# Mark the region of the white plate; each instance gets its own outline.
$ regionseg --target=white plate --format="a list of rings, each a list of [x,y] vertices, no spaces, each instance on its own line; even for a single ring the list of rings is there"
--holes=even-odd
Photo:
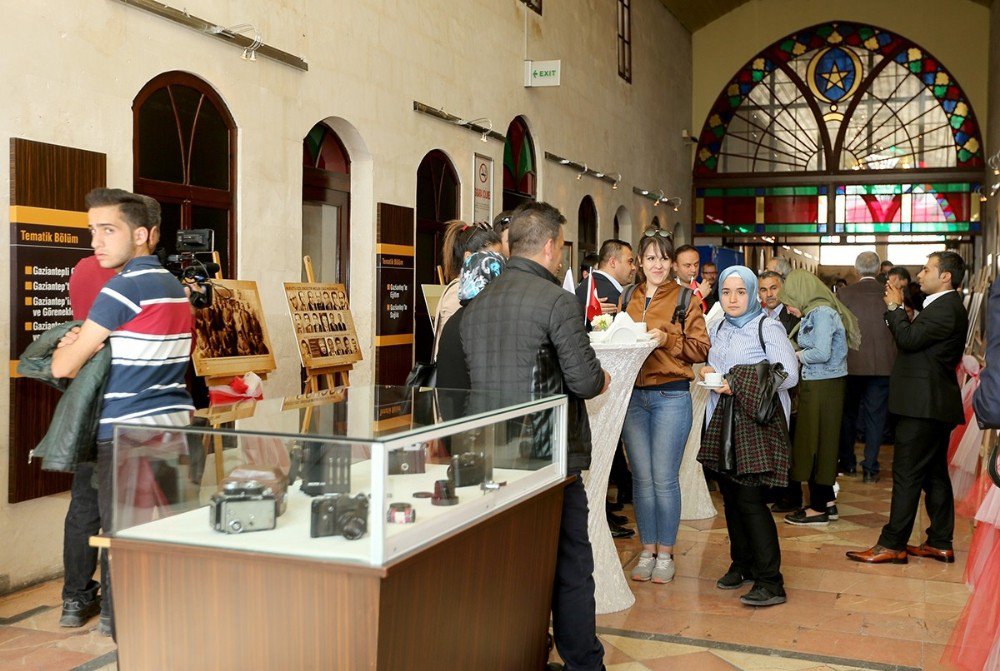
[[[709,385],[703,381],[697,381],[697,385],[710,390],[716,390],[720,389],[725,385]]]

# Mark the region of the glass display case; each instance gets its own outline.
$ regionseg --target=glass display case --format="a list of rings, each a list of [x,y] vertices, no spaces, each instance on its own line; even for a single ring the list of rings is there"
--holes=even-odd
[[[115,426],[113,538],[382,566],[544,490],[565,478],[566,397],[395,387],[353,387],[276,400],[250,401],[200,411],[193,427],[122,425]]]

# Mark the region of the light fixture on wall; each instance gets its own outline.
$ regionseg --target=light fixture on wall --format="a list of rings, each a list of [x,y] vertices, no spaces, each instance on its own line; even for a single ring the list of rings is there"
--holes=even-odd
[[[481,132],[481,141],[486,143],[489,136],[493,129],[493,123],[489,118],[481,117],[471,120],[457,119],[452,122],[456,125],[472,129],[477,132]]]
[[[256,51],[263,45],[263,39],[261,33],[253,23],[242,23],[227,27],[213,26],[207,31],[212,34],[219,34],[234,37],[237,35],[248,35],[252,34],[252,42],[248,45],[244,47],[241,57],[244,60],[256,62]]]
[[[653,201],[653,206],[656,207],[661,203],[671,206],[674,212],[679,211],[680,206],[683,202],[681,197],[677,196],[673,196],[667,197],[662,189],[654,191],[649,189],[638,187],[633,187],[633,193],[649,199]]]
[[[506,137],[493,129],[493,123],[489,118],[481,117],[470,120],[445,112],[443,108],[435,108],[418,101],[413,101],[413,110],[439,119],[460,127],[466,128],[480,135],[481,142],[487,142],[490,137],[501,142],[506,142]]]
[[[555,154],[551,152],[545,151],[545,158],[548,160],[577,171],[576,179],[581,180],[585,175],[594,178],[609,184],[615,189],[621,180],[621,174],[598,170],[589,167],[587,163],[575,161]]]

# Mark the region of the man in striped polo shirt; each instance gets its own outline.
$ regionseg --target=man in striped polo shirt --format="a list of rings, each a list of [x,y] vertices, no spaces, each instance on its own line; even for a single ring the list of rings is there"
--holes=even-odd
[[[97,438],[99,501],[103,530],[112,530],[113,423],[188,425],[194,408],[184,380],[191,348],[191,311],[185,290],[152,253],[155,225],[142,198],[121,189],[96,188],[87,195],[88,221],[92,239],[91,245],[101,267],[118,271],[100,291],[82,327],[75,329],[62,340],[52,359],[52,374],[57,377],[74,377],[85,362],[110,341],[112,361],[103,399]],[[112,629],[109,576],[104,576],[106,604],[102,604],[101,627]]]

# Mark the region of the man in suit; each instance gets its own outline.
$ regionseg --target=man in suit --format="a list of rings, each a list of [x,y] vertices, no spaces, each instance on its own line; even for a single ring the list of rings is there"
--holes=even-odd
[[[602,244],[598,256],[597,266],[593,273],[594,285],[604,313],[617,313],[617,303],[624,286],[631,284],[634,280],[636,270],[634,254],[630,244],[621,240],[609,239]],[[585,309],[588,301],[588,281],[585,277],[577,287],[575,292]]]
[[[791,314],[778,299],[778,294],[783,285],[783,278],[781,274],[775,271],[768,270],[759,275],[759,298],[767,316],[778,320],[784,327],[787,333],[791,333],[792,329],[799,323],[800,317]]]
[[[912,323],[902,308],[903,296],[900,290],[887,286],[884,300],[887,306],[885,318],[898,350],[890,380],[889,411],[899,416],[893,464],[893,484],[890,517],[875,546],[866,550],[846,552],[849,559],[869,563],[907,563],[908,556],[924,557],[953,563],[954,498],[948,472],[947,455],[950,433],[956,425],[964,423],[964,412],[955,369],[963,354],[968,321],[961,295],[955,291],[965,274],[965,262],[956,252],[932,252],[918,277],[921,288],[928,296],[923,309]],[[926,493],[925,504],[930,521],[925,542],[917,546],[908,545],[922,490]]]
[[[855,443],[859,414],[864,428],[864,457],[862,464],[864,483],[877,483],[879,470],[878,456],[888,414],[889,379],[896,354],[896,347],[883,315],[885,288],[875,277],[879,270],[879,258],[876,253],[866,251],[858,255],[854,266],[861,278],[857,283],[842,288],[836,296],[857,318],[862,337],[859,350],[849,350],[847,355],[848,375],[841,426],[838,465],[838,471],[849,475],[856,472]]]

